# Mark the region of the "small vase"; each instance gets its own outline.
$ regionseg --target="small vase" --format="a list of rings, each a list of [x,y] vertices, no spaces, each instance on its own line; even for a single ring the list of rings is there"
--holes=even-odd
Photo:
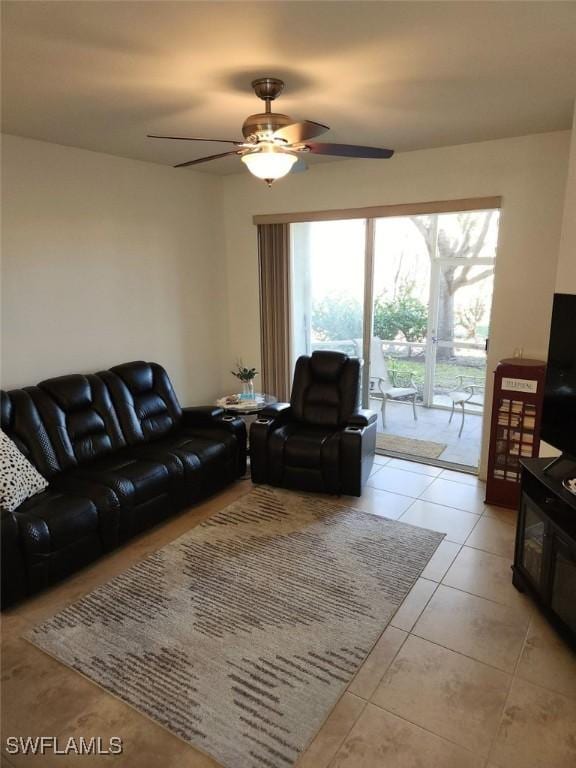
[[[242,390],[241,399],[246,400],[254,400],[254,383],[253,379],[243,382],[243,386]]]

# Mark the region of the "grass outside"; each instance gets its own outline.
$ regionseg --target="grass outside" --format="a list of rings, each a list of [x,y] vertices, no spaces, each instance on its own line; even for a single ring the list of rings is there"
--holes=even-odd
[[[459,376],[468,377],[464,380],[464,385],[473,383],[470,377],[479,383],[484,383],[486,372],[486,365],[485,360],[479,360],[469,363],[456,360],[452,361],[437,362],[435,370],[435,393],[447,393],[459,386]],[[394,372],[397,376],[399,386],[409,379],[411,373],[421,394],[423,390],[425,369],[424,359],[397,358],[389,357],[389,370]]]
[[[478,383],[484,384],[486,373],[486,360],[484,356],[471,357],[467,359],[460,356],[447,361],[436,361],[434,387],[436,395],[446,394],[460,386],[459,381],[459,376],[467,377],[464,384],[471,384],[473,379]],[[410,375],[412,374],[421,397],[424,387],[425,365],[424,359],[419,352],[412,357],[396,356],[387,352],[385,355],[389,370],[397,375],[398,386],[405,386],[409,381]],[[346,340],[342,341],[320,342],[314,341],[311,349],[335,349],[349,355],[357,355],[357,350],[353,342]]]

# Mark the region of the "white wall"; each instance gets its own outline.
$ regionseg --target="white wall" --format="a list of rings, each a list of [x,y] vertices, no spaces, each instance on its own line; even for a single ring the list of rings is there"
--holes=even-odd
[[[166,367],[184,403],[211,402],[217,393],[220,375],[223,290],[220,282],[222,251],[220,199],[220,178],[6,135],[3,140],[3,214],[2,387],[8,388],[34,384],[44,378],[72,372],[91,372],[134,359],[156,360]]]
[[[3,221],[2,384],[5,388],[32,384],[46,377],[77,371],[94,371],[129,359],[156,359],[168,368],[183,402],[203,402],[232,387],[230,366],[239,355],[248,364],[259,364],[259,313],[255,214],[354,207],[482,196],[504,196],[495,286],[489,366],[521,346],[526,356],[546,356],[551,303],[555,284],[570,135],[568,131],[408,153],[384,162],[344,161],[314,166],[309,172],[282,180],[269,190],[245,171],[223,179],[15,137],[3,138]],[[573,245],[560,269],[573,267]]]
[[[572,128],[568,174],[566,187],[558,266],[556,292],[571,293],[576,294],[576,103],[575,107]]]
[[[556,281],[556,292],[576,294],[576,102],[575,107],[571,136],[567,178],[564,203]],[[540,446],[540,457],[558,456],[561,452],[543,441]]]
[[[222,362],[222,389],[230,388],[229,364],[240,355],[248,365],[260,364],[256,229],[251,220],[253,214],[330,209],[500,195],[503,199],[488,365],[490,371],[499,359],[510,355],[515,348],[522,347],[526,357],[546,358],[552,296],[554,291],[570,135],[568,131],[400,154],[389,161],[375,162],[352,160],[314,166],[309,172],[282,179],[270,189],[246,173],[226,178],[224,189],[225,241],[228,297],[228,327]],[[485,464],[487,443],[485,430],[482,469]]]

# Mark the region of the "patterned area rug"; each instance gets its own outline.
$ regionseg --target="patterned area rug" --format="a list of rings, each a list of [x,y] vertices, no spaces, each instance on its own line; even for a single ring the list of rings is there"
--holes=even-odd
[[[229,768],[278,768],[292,765],[318,730],[443,538],[442,534],[343,507],[328,499],[260,487],[32,630],[26,638]]]
[[[418,457],[434,459],[440,457],[447,446],[444,444],[399,436],[377,433],[376,447],[381,450],[407,454]]]

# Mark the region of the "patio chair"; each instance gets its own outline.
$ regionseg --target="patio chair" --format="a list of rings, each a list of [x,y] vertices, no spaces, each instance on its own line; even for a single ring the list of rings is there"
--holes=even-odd
[[[397,401],[410,400],[412,404],[413,418],[417,421],[416,400],[418,390],[411,371],[403,376],[393,370],[389,370],[382,346],[382,340],[376,337],[372,337],[370,351],[370,380],[369,395],[370,399],[381,400],[381,407],[382,427],[386,427],[385,412],[386,404],[389,399]],[[362,357],[362,339],[356,339],[357,355]]]
[[[458,438],[460,438],[463,430],[465,419],[465,411],[466,405],[484,406],[484,402],[485,382],[472,376],[465,376],[461,375],[457,377],[458,379],[458,387],[447,394],[452,401],[452,407],[448,424],[451,423],[457,406],[460,406],[462,411],[460,428],[458,434]]]

